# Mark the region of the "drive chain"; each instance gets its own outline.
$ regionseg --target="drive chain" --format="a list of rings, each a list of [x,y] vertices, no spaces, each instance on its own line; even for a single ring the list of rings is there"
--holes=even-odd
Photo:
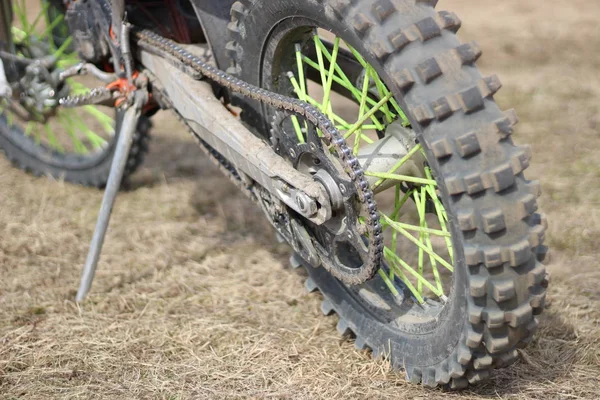
[[[364,224],[366,228],[366,238],[368,242],[368,259],[361,268],[361,272],[350,279],[334,270],[329,271],[335,276],[350,284],[359,284],[373,277],[380,265],[384,246],[382,228],[373,192],[370,188],[361,165],[342,135],[330,119],[315,107],[305,102],[257,87],[239,79],[219,69],[186,50],[175,42],[148,30],[134,30],[132,34],[132,38],[140,48],[166,58],[182,71],[197,79],[198,74],[231,91],[256,100],[280,110],[302,117],[315,126],[321,131],[323,142],[334,150],[347,175],[351,178],[358,198],[365,212]],[[223,166],[223,158],[220,154],[216,155],[209,151]],[[207,149],[211,148],[207,144],[200,142]]]

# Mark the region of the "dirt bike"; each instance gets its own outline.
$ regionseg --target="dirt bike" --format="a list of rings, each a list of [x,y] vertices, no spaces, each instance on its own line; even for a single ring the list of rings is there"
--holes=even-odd
[[[159,109],[171,109],[223,173],[260,207],[281,238],[293,247],[292,265],[308,270],[306,289],[323,293],[322,313],[339,315],[338,332],[354,337],[356,349],[370,349],[374,357],[387,357],[393,367],[404,371],[410,382],[461,388],[490,376],[491,369],[512,364],[518,357],[517,349],[531,341],[544,305],[547,280],[543,263],[545,220],[536,212],[539,183],[523,178],[530,159],[530,148],[514,146],[511,136],[517,118],[514,111],[502,112],[492,98],[502,85],[496,76],[482,77],[474,64],[482,53],[475,43],[461,44],[455,35],[462,23],[452,12],[435,12],[436,0],[130,0],[45,0],[38,6],[30,2],[1,0],[0,147],[16,166],[37,175],[45,175],[106,190],[77,298],[81,302],[90,288],[115,197],[122,181],[136,170],[148,148],[150,117]]]

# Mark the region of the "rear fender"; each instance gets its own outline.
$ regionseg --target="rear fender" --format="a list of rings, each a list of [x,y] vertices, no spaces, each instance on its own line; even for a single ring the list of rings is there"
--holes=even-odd
[[[230,11],[233,4],[236,0],[190,0],[200,21],[206,38],[211,48],[213,55],[218,67],[225,70],[229,67],[229,61],[225,49],[226,45],[229,40],[227,26],[230,21]]]

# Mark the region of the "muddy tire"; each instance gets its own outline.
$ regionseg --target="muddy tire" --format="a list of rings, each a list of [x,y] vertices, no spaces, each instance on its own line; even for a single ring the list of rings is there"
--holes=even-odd
[[[106,148],[101,153],[84,157],[72,154],[64,154],[37,143],[32,138],[25,135],[20,127],[16,125],[10,126],[4,116],[0,116],[0,149],[14,166],[36,176],[49,176],[56,179],[63,179],[67,182],[84,186],[102,188],[107,184],[118,135],[115,135]],[[123,178],[124,182],[141,165],[148,150],[150,135],[151,121],[146,117],[142,117],[138,123]],[[117,113],[115,130],[118,132],[120,122],[122,118],[122,113]]]
[[[227,48],[232,58],[230,72],[255,85],[264,86],[261,76],[263,47],[275,26],[293,18],[305,19],[340,36],[360,52],[376,70],[396,97],[426,150],[428,161],[435,173],[449,217],[456,254],[451,296],[438,321],[429,327],[415,326],[377,319],[349,293],[348,287],[321,268],[307,267],[310,276],[306,287],[312,291],[318,289],[325,295],[322,310],[325,314],[338,313],[340,333],[353,332],[358,349],[371,348],[375,355],[387,355],[394,367],[405,371],[409,381],[430,386],[447,385],[451,388],[461,388],[489,377],[491,368],[507,366],[518,358],[517,349],[531,341],[544,305],[547,283],[545,269],[535,256],[544,239],[544,220],[536,213],[539,184],[525,179],[523,172],[529,165],[530,148],[514,146],[511,136],[517,118],[514,111],[502,112],[492,98],[501,86],[497,76],[483,78],[474,64],[482,53],[475,43],[461,44],[455,34],[462,24],[452,12],[433,10],[438,0],[280,0],[243,0],[233,4],[230,28],[232,39]],[[261,104],[241,100],[246,121],[261,132],[267,124]]]

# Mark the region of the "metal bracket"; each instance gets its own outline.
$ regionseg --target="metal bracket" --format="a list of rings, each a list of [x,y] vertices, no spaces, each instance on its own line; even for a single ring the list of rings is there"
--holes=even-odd
[[[114,81],[119,77],[113,73],[108,73],[101,70],[93,64],[84,62],[82,62],[70,67],[69,67],[63,71],[59,74],[59,79],[62,81],[74,76],[81,76],[89,74],[107,84]]]

